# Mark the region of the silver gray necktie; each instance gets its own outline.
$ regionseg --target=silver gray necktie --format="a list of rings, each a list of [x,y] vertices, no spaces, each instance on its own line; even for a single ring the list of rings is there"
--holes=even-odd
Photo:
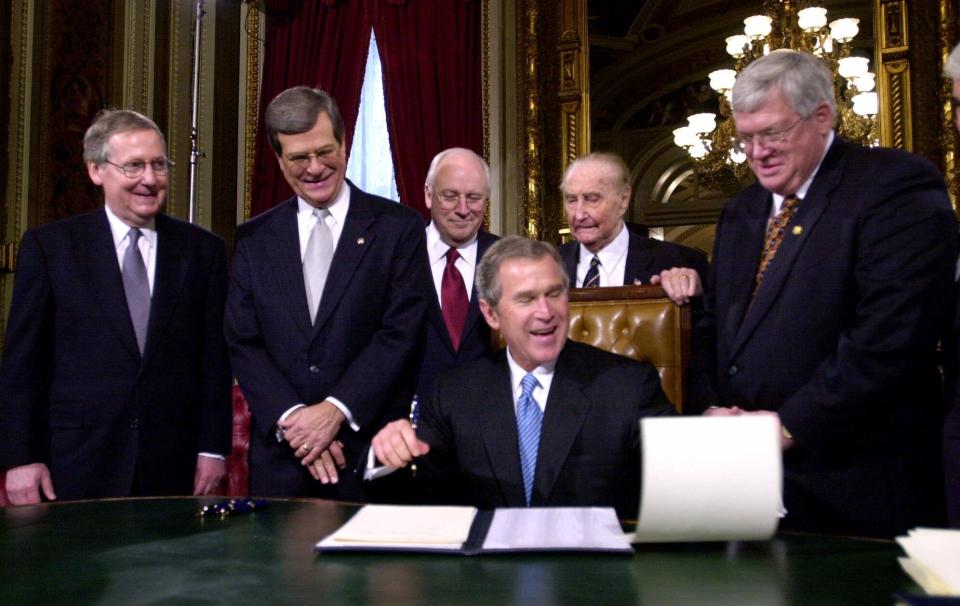
[[[135,333],[139,351],[143,353],[146,340],[150,312],[151,296],[146,266],[138,245],[138,241],[142,234],[138,228],[132,228],[128,233],[129,243],[123,258],[122,269],[122,279],[128,308]]]
[[[309,237],[303,261],[303,274],[311,322],[315,322],[318,309],[334,252],[332,233],[325,220],[331,213],[326,209],[314,209],[313,214],[318,217]]]

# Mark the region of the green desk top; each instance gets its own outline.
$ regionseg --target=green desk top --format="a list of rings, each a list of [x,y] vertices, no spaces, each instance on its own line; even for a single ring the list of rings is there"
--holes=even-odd
[[[740,605],[817,604],[893,604],[893,592],[916,589],[895,561],[901,550],[893,542],[785,534],[769,542],[638,547],[634,557],[602,555],[515,555],[473,556],[392,554],[313,554],[312,545],[346,520],[357,507],[333,502],[306,500],[273,501],[266,510],[225,518],[196,518],[198,506],[213,499],[169,498],[63,503],[0,509],[0,604],[293,604],[354,605],[370,603],[400,604],[735,604]]]

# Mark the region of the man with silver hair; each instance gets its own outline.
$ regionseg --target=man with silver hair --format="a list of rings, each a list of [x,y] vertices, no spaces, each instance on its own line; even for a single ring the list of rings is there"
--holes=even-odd
[[[467,504],[482,508],[538,506],[613,506],[624,519],[637,515],[639,491],[639,418],[674,413],[660,387],[658,372],[650,365],[568,340],[568,280],[556,249],[550,244],[509,235],[491,246],[477,267],[477,292],[485,321],[502,335],[508,346],[494,358],[484,357],[439,376],[432,398],[426,402],[415,430],[407,420],[392,421],[373,438],[372,449],[378,461],[400,469],[422,456],[416,478],[425,492],[420,499]]]
[[[711,271],[705,294],[704,315],[695,329],[691,397],[692,410],[714,407],[712,414],[777,414],[783,427],[785,527],[812,531],[890,537],[931,519],[942,495],[938,446],[940,389],[936,355],[937,336],[953,299],[953,271],[957,255],[956,224],[941,176],[927,160],[898,150],[863,148],[836,138],[833,78],[824,64],[813,55],[781,49],[753,62],[740,73],[731,96],[738,144],[758,181],[727,203],[719,220]]]
[[[37,503],[41,500],[215,493],[225,470],[224,457],[231,449],[231,378],[223,332],[223,314],[227,283],[226,256],[223,240],[207,231],[163,214],[172,164],[167,158],[165,139],[154,121],[130,109],[102,110],[84,136],[84,160],[90,180],[103,190],[104,207],[27,231],[21,240],[0,381],[0,468],[7,468],[6,491],[14,505]]]
[[[427,309],[425,351],[419,373],[417,392],[421,400],[430,399],[434,380],[439,373],[461,365],[486,354],[490,343],[489,329],[482,320],[474,283],[475,268],[485,252],[499,237],[480,229],[490,194],[490,174],[488,164],[473,151],[462,148],[449,148],[437,154],[430,165],[424,188],[425,203],[431,214],[431,221],[426,230],[426,245],[429,266],[435,289]]]
[[[944,474],[946,490],[946,499],[948,522],[952,527],[960,528],[960,298],[959,298],[953,325],[953,337],[947,341],[953,346],[944,348],[948,353],[947,393],[943,435],[944,457]],[[960,44],[949,54],[944,70],[945,76],[951,80],[955,123],[960,131]],[[960,263],[955,277],[960,278]]]

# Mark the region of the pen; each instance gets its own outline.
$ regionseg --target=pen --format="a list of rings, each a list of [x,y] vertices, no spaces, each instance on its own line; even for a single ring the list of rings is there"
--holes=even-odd
[[[413,429],[416,430],[419,418],[419,402],[418,397],[415,393],[410,406],[409,421]],[[411,465],[411,472],[415,477],[417,470],[417,466],[414,461]]]

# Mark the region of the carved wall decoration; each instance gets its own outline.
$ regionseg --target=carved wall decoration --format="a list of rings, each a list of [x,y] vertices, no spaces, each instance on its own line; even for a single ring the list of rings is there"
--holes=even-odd
[[[955,111],[952,99],[952,82],[947,78],[941,76],[941,83],[939,92],[940,122],[940,134],[939,141],[942,152],[942,168],[948,184],[948,189],[955,212],[958,208],[958,197],[960,197],[960,177],[958,173],[957,159],[960,148],[955,123]],[[939,0],[938,37],[939,63],[941,70],[957,41],[956,13],[953,0]]]
[[[37,206],[39,225],[97,208],[102,202],[99,189],[90,182],[82,161],[82,138],[87,128],[98,111],[109,104],[110,65],[114,55],[111,48],[111,1],[102,0],[79,3],[71,0],[53,0],[44,4],[40,34],[45,42],[40,46],[41,76],[39,82],[44,90],[39,91],[41,106],[38,139],[40,143]]]
[[[523,62],[522,79],[522,113],[525,133],[524,142],[523,167],[525,190],[522,200],[521,210],[522,234],[533,239],[540,239],[542,222],[542,196],[541,134],[539,82],[540,68],[539,48],[540,20],[540,3],[536,0],[523,0],[522,35],[521,45],[523,50],[520,56]]]
[[[912,150],[913,145],[911,118],[911,77],[909,57],[909,43],[907,23],[907,9],[905,0],[876,0],[876,31],[878,55],[877,88],[879,95],[881,142],[883,146]]]

